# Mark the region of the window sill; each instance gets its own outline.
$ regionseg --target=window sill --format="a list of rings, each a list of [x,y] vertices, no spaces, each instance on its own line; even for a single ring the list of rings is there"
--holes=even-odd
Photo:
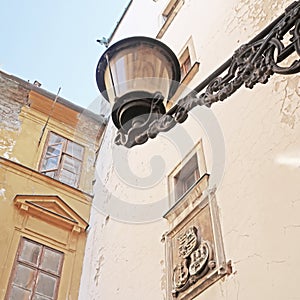
[[[199,62],[195,62],[187,73],[183,78],[181,81],[182,86],[183,85],[186,85],[192,80],[199,70],[200,63]]]
[[[176,221],[180,220],[185,217],[185,215],[197,205],[201,202],[201,197],[203,193],[207,188],[208,186],[209,174],[204,174],[182,197],[176,201],[166,214],[162,216],[167,219],[169,222],[173,222],[176,218]]]
[[[183,78],[175,94],[174,95],[167,104],[167,108],[170,109],[172,105],[173,106],[176,101],[183,93],[187,88],[187,86],[199,71],[200,64],[199,62],[195,62],[192,66],[189,71]]]

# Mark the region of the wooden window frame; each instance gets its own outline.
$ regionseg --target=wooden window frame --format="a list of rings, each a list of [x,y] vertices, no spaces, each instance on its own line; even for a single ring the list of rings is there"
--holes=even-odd
[[[180,68],[181,72],[181,76],[182,80],[184,79],[191,69],[192,67],[192,62],[189,47],[187,46],[180,57],[179,58]]]
[[[14,264],[12,269],[8,286],[5,298],[5,300],[9,300],[12,291],[13,283],[14,278],[15,280],[17,266],[22,265],[31,269],[34,270],[34,282],[31,290],[30,289],[27,291],[31,291],[30,298],[36,295],[36,291],[38,282],[37,279],[40,273],[53,277],[57,280],[52,300],[56,300],[58,296],[58,292],[60,284],[61,277],[64,260],[64,253],[58,250],[25,237],[21,237],[19,243],[18,249],[15,257]],[[48,270],[42,268],[41,266],[45,253],[45,248],[53,252],[59,253],[61,256],[61,258],[57,274]],[[34,264],[21,258],[21,254],[25,243],[25,241],[35,244],[41,248],[41,252],[40,252],[37,264]],[[25,288],[14,285],[20,288],[26,290]],[[38,296],[42,294],[37,294]]]
[[[84,146],[80,145],[80,144],[62,136],[52,131],[51,130],[48,134],[44,147],[44,148],[40,162],[39,169],[40,172],[63,183],[73,187],[78,188],[81,175],[83,162],[84,158],[85,150]],[[77,174],[70,171],[71,173],[75,174],[76,179],[74,183],[75,184],[71,184],[61,180],[61,174],[63,169],[64,171],[64,162],[66,158],[64,157],[69,157],[75,161],[80,162],[80,166]],[[46,169],[43,168],[43,162],[45,161],[46,155],[48,148],[52,145],[56,145],[60,144],[61,142],[62,146],[59,156],[58,154],[58,163],[56,168]],[[82,155],[81,160],[79,157],[75,156],[68,152],[67,148],[69,143],[72,143],[81,147],[82,147]],[[55,135],[63,139],[63,141],[58,143],[53,144],[49,144],[51,134]],[[54,172],[53,177],[49,174],[50,173]]]

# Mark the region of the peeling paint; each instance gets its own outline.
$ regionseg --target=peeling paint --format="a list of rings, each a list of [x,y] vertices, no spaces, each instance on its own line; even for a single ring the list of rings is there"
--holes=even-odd
[[[277,95],[282,103],[280,113],[281,118],[280,122],[284,124],[293,129],[296,125],[298,121],[300,116],[299,112],[300,104],[300,83],[299,76],[295,75],[295,76],[284,77],[280,77],[275,79],[274,90]]]
[[[226,23],[227,25],[226,30],[227,34],[237,30],[245,32],[249,32],[249,37],[252,36],[263,28],[272,21],[278,12],[282,12],[287,5],[286,1],[278,0],[255,0],[257,1],[249,0],[241,0],[234,6],[233,11],[229,19]]]
[[[16,143],[17,136],[20,134],[21,126],[21,122],[19,118],[19,115],[24,104],[25,103],[28,91],[25,89],[20,89],[17,83],[13,81],[2,78],[0,74],[0,87],[1,91],[0,100],[0,137],[1,135],[0,144],[0,156],[10,160],[19,161],[14,157],[12,157],[13,150]]]
[[[161,279],[160,281],[160,285],[161,289],[163,292],[164,300],[165,298],[165,297],[167,289],[167,282],[166,271],[165,264],[164,260],[161,260],[160,262],[162,273]]]
[[[110,219],[110,217],[111,216],[107,215],[104,220],[102,224],[102,228],[104,228],[108,223]]]
[[[96,272],[94,278],[94,280],[97,287],[99,285],[99,281],[101,273],[101,269],[103,265],[104,261],[104,256],[102,255],[100,255],[99,259],[97,261]]]
[[[5,128],[5,130],[15,131],[19,130],[21,123],[20,125],[19,115],[21,111],[21,104],[13,101],[9,99],[4,100],[0,98],[0,128]]]
[[[11,159],[11,154],[12,156],[13,149],[17,141],[12,138],[8,138],[6,139],[0,139],[0,152],[1,156],[2,156],[7,159]]]
[[[5,194],[6,190],[3,188],[1,188],[0,191],[0,199],[5,200],[6,200]]]

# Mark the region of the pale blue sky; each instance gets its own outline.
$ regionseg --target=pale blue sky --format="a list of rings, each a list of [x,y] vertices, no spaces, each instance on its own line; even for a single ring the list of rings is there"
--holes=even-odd
[[[61,87],[60,96],[84,107],[88,107],[99,94],[96,84],[95,77],[96,64],[105,48],[95,41],[104,37],[109,37],[130,0],[27,0],[1,0],[0,19],[1,25],[0,70],[32,82],[36,80],[42,83],[42,88],[54,93]]]

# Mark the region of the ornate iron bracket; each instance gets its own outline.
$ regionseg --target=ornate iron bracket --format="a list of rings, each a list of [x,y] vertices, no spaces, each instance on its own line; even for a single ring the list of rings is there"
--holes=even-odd
[[[230,96],[243,85],[251,89],[258,83],[266,84],[271,75],[275,73],[286,75],[298,73],[300,70],[300,60],[294,60],[289,66],[285,67],[278,65],[295,52],[300,56],[300,1],[296,1],[286,8],[285,12],[268,26],[252,40],[235,51],[232,57],[200,84],[195,89],[195,90],[180,100],[164,115],[150,124],[149,128],[133,128],[129,130],[128,134],[118,131],[115,141],[116,144],[125,146],[129,148],[144,143],[150,138],[155,138],[158,133],[168,131],[178,123],[184,122],[188,116],[188,112],[196,106],[203,105],[210,107],[214,102],[223,101]],[[283,43],[284,37],[289,33],[291,37],[286,45]],[[226,71],[226,76],[219,76]],[[201,94],[199,93],[205,89]]]

